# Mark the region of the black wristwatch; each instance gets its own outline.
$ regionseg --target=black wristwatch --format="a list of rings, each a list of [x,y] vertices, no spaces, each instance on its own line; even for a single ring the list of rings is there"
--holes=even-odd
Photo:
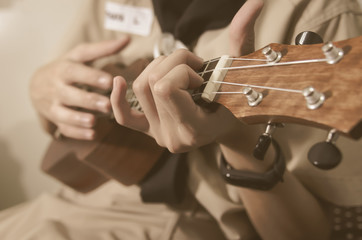
[[[275,186],[279,182],[283,182],[283,175],[285,171],[286,166],[284,157],[281,151],[278,143],[274,140],[272,140],[272,144],[275,149],[276,154],[274,163],[271,169],[264,173],[258,173],[247,171],[237,170],[233,168],[228,164],[222,155],[220,169],[222,176],[226,182],[232,185],[248,188],[260,190],[269,190]]]

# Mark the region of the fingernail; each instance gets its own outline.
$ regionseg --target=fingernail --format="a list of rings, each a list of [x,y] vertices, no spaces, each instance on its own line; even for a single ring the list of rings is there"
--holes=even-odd
[[[91,119],[88,117],[81,117],[79,118],[82,123],[89,125],[91,123]]]
[[[96,105],[101,111],[108,112],[109,108],[109,102],[105,100],[100,100],[96,102]]]
[[[112,79],[108,76],[101,76],[98,80],[99,83],[103,85],[108,87],[111,86],[112,82]]]
[[[95,138],[95,132],[93,131],[86,131],[84,134],[85,138],[89,140],[91,140]]]
[[[114,89],[118,87],[118,79],[116,76],[113,80],[113,87]]]

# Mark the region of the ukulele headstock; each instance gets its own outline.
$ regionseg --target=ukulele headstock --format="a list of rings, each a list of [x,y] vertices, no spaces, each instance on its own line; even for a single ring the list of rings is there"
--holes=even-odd
[[[215,97],[211,99],[203,99],[208,102],[213,101],[221,104],[228,108],[237,118],[248,124],[275,122],[289,123],[290,122],[314,126],[327,129],[335,129],[339,132],[356,139],[362,136],[362,63],[362,36],[355,38],[333,43],[308,45],[292,45],[272,44],[251,54],[233,59],[224,66],[216,66],[213,72],[222,72],[223,79],[214,81],[208,81],[208,85],[213,84],[219,85],[216,91],[213,87],[211,91]],[[255,105],[252,101],[258,101]]]

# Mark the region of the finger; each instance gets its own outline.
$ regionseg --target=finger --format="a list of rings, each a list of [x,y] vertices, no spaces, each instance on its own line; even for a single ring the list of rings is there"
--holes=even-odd
[[[129,43],[130,39],[128,36],[122,38],[114,40],[110,40],[94,43],[86,43],[79,45],[70,51],[66,56],[66,58],[74,61],[81,62],[88,62],[93,61],[97,59],[111,55],[116,53],[123,49]]]
[[[148,80],[152,95],[154,95],[154,87],[157,82],[161,80],[164,76],[168,74],[169,71],[178,66],[183,65],[187,66],[188,68],[197,70],[201,68],[203,64],[203,60],[194,54],[186,50],[181,49],[176,51],[165,59],[157,64],[149,75]],[[164,105],[161,103],[164,99],[158,100],[160,98],[154,97],[155,104],[158,114],[160,123],[162,127],[167,127],[171,121],[172,117],[162,106]],[[165,94],[172,94],[169,92],[165,91]]]
[[[163,144],[165,142],[169,142],[170,137],[168,134],[162,135],[163,132],[167,133],[168,132],[161,129],[171,129],[174,125],[172,118],[167,110],[163,106],[158,98],[154,96],[153,90],[153,86],[165,75],[172,69],[177,66],[181,64],[186,64],[190,66],[190,68],[196,69],[200,69],[203,64],[203,60],[192,53],[188,51],[184,50],[178,50],[166,58],[158,58],[157,64],[154,64],[146,74],[149,74],[144,79],[143,83],[145,87],[143,88],[148,91],[148,95],[152,97],[152,105],[149,104],[150,101],[144,98],[143,96],[148,96],[145,94],[138,94],[137,96],[144,110],[147,118],[151,126],[152,133],[153,137],[157,140],[159,144]],[[143,107],[145,105],[147,107]]]
[[[59,132],[63,135],[70,138],[82,140],[94,140],[96,136],[96,133],[94,129],[85,128],[70,126],[72,125],[60,124],[59,123],[58,128]]]
[[[195,113],[199,107],[195,103],[187,90],[192,89],[201,85],[204,80],[192,69],[186,65],[179,65],[171,71],[161,80],[155,84],[154,89],[154,93],[159,101],[158,103],[166,109],[168,113],[177,123],[184,122],[185,119],[193,119]]]
[[[203,60],[199,57],[192,53],[186,50],[182,49],[176,51],[170,55],[165,60],[160,62],[157,64],[157,68],[155,67],[156,70],[151,73],[149,77],[149,79],[152,86],[155,83],[165,75],[172,69],[177,66],[181,64],[185,64],[189,66],[191,68],[195,70],[199,70],[203,65]]]
[[[84,109],[97,111],[105,113],[110,113],[111,106],[109,98],[100,94],[92,92],[88,92],[79,88],[67,85],[60,89],[59,93],[59,97],[62,104],[68,106],[84,108]]]
[[[94,127],[96,122],[96,118],[93,114],[74,110],[70,108],[59,105],[57,105],[52,107],[51,112],[51,120],[57,124],[70,125],[74,127],[86,128],[90,128]]]
[[[187,150],[191,146],[198,146],[204,142],[204,140],[200,142],[200,134],[201,130],[200,125],[204,124],[204,120],[200,121],[199,114],[201,109],[196,105],[188,91],[190,89],[201,85],[203,81],[201,77],[192,69],[185,64],[177,66],[168,73],[159,81],[154,86],[154,93],[157,105],[161,117],[160,116],[162,129],[168,129],[171,131],[165,131],[163,138],[168,149],[173,152],[178,152]]]
[[[263,6],[263,0],[249,0],[245,2],[245,3],[236,14],[233,19],[230,25],[229,33],[230,55],[236,57],[248,54],[254,51],[254,28],[255,22],[261,11]]]
[[[147,133],[149,128],[148,122],[145,116],[141,113],[136,110],[132,109],[129,105],[126,99],[127,85],[126,81],[122,77],[118,76],[113,79],[114,83],[112,92],[110,96],[113,113],[117,122],[122,125],[139,131]]]
[[[158,64],[165,60],[166,58],[165,56],[161,56],[151,62],[146,68],[133,83],[132,87],[134,92],[147,119],[150,126],[158,128],[159,126],[159,119],[157,110],[151,90],[149,84],[149,75],[151,75],[153,71],[157,68]]]
[[[86,65],[74,62],[68,62],[62,63],[59,68],[59,74],[62,80],[63,78],[66,84],[82,84],[95,87],[100,89],[107,90],[111,89],[112,83],[112,77],[109,73],[90,67],[86,66]]]

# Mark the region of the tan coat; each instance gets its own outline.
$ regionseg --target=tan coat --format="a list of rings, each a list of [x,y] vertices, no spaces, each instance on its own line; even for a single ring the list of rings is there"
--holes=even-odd
[[[82,195],[65,188],[55,195],[44,195],[34,201],[0,212],[0,238],[4,240],[23,239],[95,239],[99,240],[114,239],[226,239],[251,239],[254,235],[242,204],[236,196],[234,188],[226,185],[218,172],[217,160],[220,151],[214,146],[209,145],[189,153],[188,158],[190,173],[188,183],[191,194],[181,206],[169,206],[161,204],[143,204],[139,196],[139,190],[137,186],[126,187],[114,181],[110,181],[90,194]],[[261,48],[271,42],[284,43],[291,43],[299,32],[309,30],[319,33],[326,40],[338,40],[362,35],[362,13],[356,1],[350,0],[266,0],[266,5],[257,23],[256,34],[256,49]],[[344,157],[340,167],[330,171],[321,171],[311,166],[306,157],[306,153],[314,143],[325,139],[326,135],[325,131],[294,125],[289,125],[276,133],[275,137],[279,139],[288,161],[288,168],[317,197],[341,205],[362,205],[362,152],[361,147],[362,141],[353,141],[342,137],[337,144],[342,150]],[[84,8],[84,12],[75,24],[65,43],[59,48],[61,53],[82,41],[97,41],[120,37],[125,33],[103,29],[104,9],[104,1],[88,1]],[[119,61],[128,64],[139,58],[152,56],[154,44],[158,41],[161,33],[158,23],[154,19],[151,34],[146,37],[132,35],[132,43],[117,56],[107,61]],[[217,57],[228,53],[227,28],[207,32],[201,36],[194,49],[195,53],[206,59]],[[112,2],[132,4],[151,8],[151,1],[147,0],[130,1],[124,0],[112,0]]]

